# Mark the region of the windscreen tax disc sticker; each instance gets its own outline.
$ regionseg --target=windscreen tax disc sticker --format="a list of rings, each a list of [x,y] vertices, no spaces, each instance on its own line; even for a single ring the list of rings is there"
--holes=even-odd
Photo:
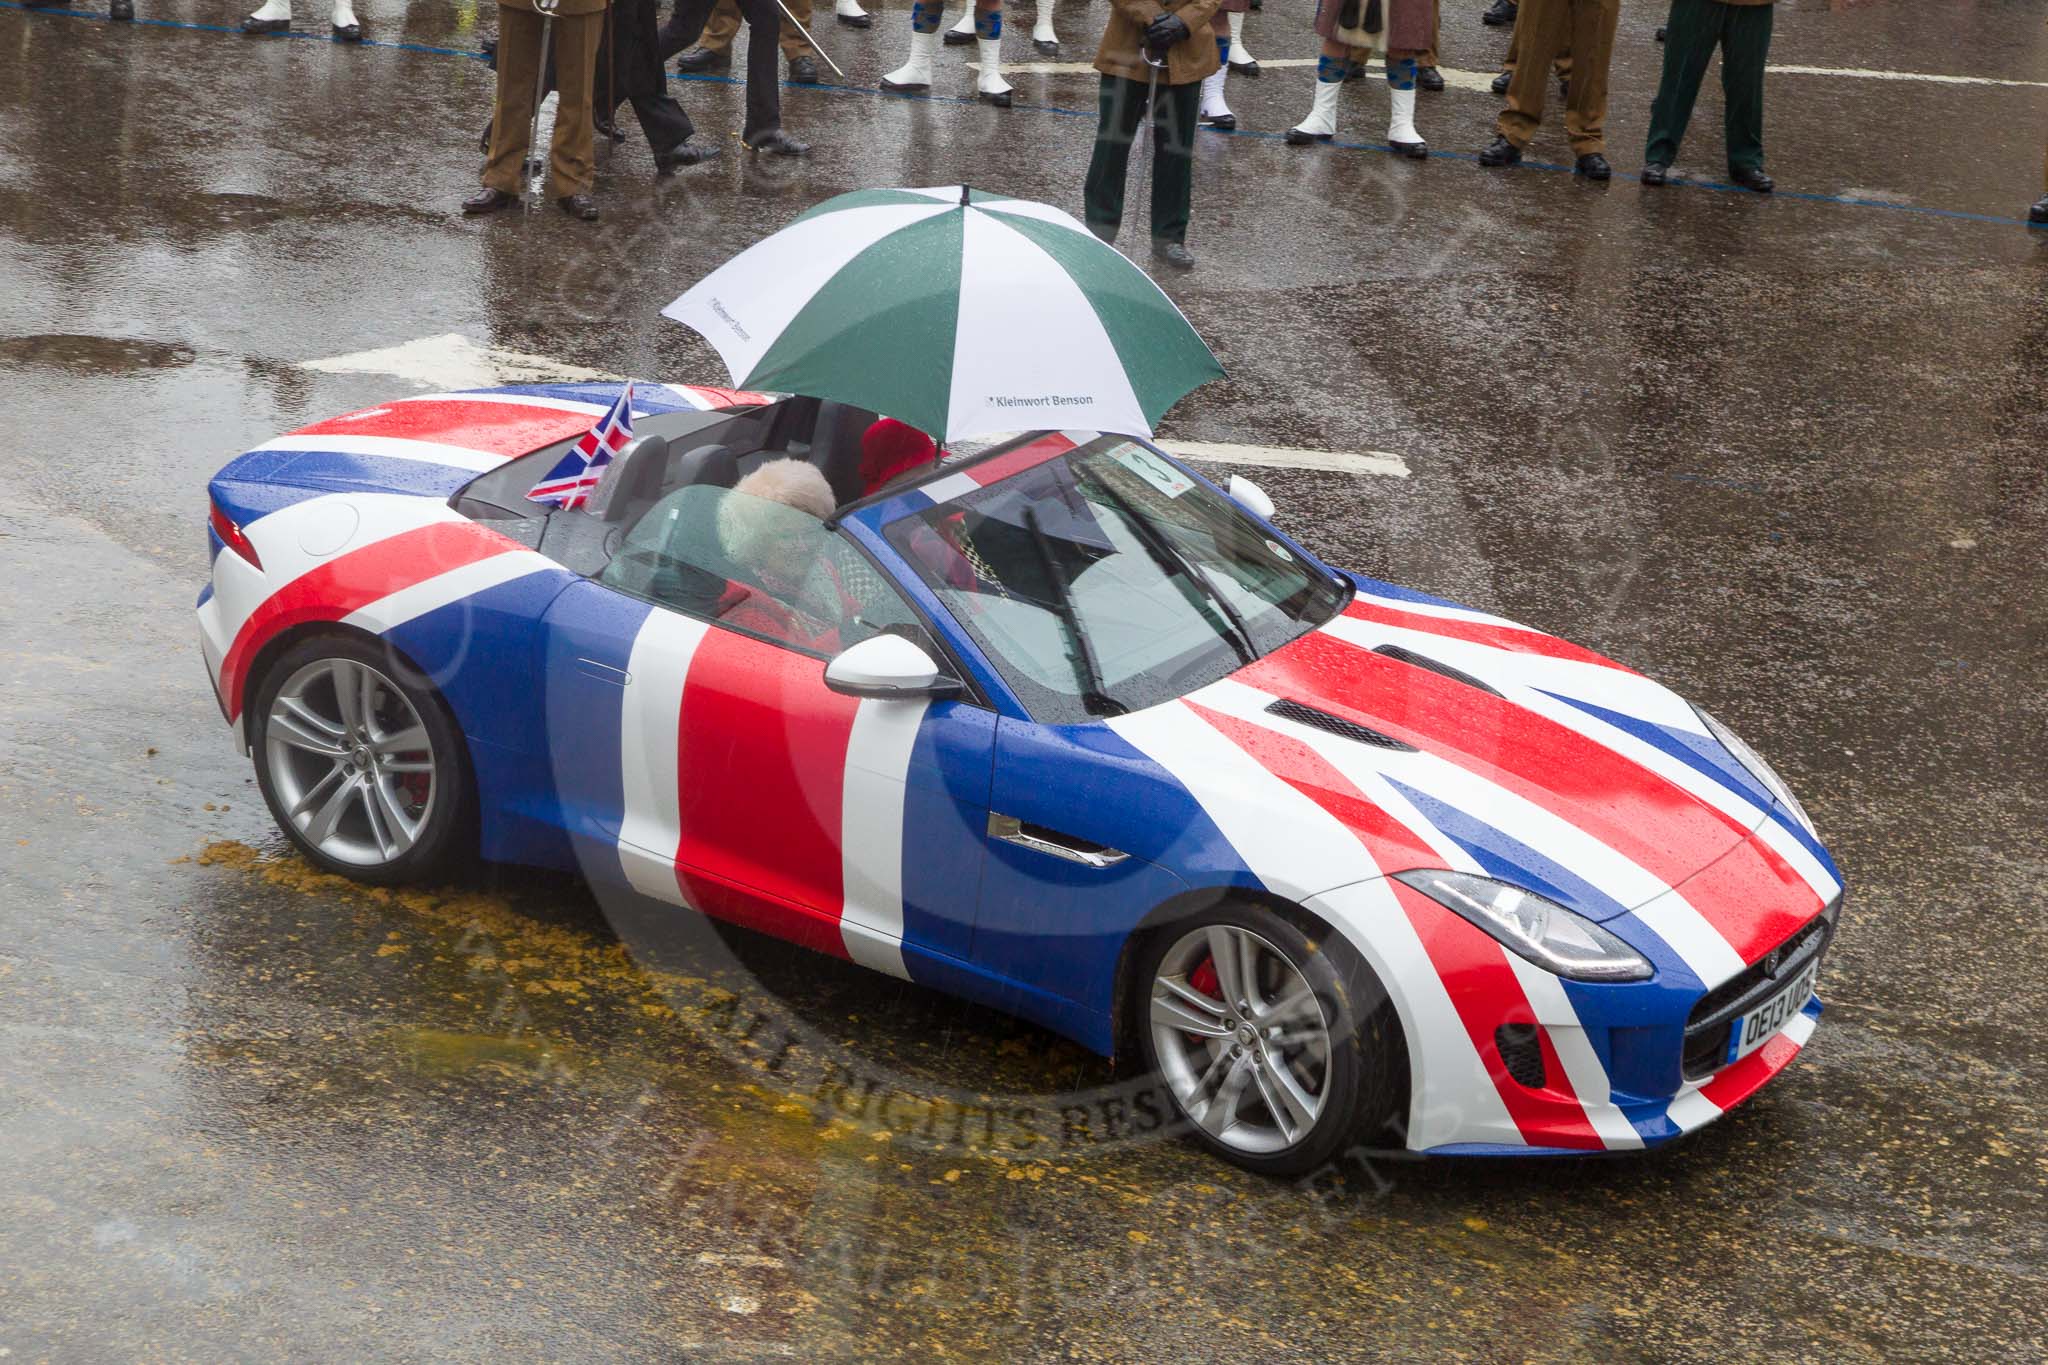
[[[1151,485],[1168,498],[1177,498],[1194,486],[1195,481],[1149,450],[1130,442],[1124,442],[1112,448],[1111,453],[1120,464]]]

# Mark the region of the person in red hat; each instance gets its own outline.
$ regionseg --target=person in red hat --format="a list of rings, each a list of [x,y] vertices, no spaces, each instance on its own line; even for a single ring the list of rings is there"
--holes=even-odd
[[[863,435],[859,470],[864,496],[874,493],[897,477],[918,469],[937,460],[938,452],[934,441],[923,432],[895,419],[884,417],[871,424]]]

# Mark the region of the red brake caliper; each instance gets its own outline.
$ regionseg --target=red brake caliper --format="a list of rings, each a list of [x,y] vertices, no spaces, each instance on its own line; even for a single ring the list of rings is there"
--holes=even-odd
[[[1190,987],[1214,999],[1221,1000],[1220,979],[1213,960],[1213,956],[1207,956],[1187,975],[1187,981]],[[1190,1034],[1191,1038],[1198,1036]]]

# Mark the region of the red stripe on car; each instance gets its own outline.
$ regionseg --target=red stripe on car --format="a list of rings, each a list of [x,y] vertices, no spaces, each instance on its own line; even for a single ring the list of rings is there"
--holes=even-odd
[[[762,895],[752,914],[778,921],[790,907],[811,906],[836,927],[843,902],[842,861],[843,775],[858,699],[832,693],[822,685],[823,661],[731,631],[713,628],[695,650],[683,690],[678,767],[679,867]],[[706,771],[734,772],[733,749],[753,758],[738,782],[708,783],[692,775]],[[720,916],[749,923],[738,905],[714,896],[728,911]],[[808,937],[763,923],[758,926],[808,942]],[[826,950],[845,955],[835,933]]]
[[[1742,825],[1662,776],[1576,730],[1491,693],[1318,631],[1302,637],[1236,674],[1241,681],[1277,696],[1296,698],[1379,731],[1452,763],[1577,826],[1667,886],[1676,886],[1719,857],[1747,833]]]
[[[566,410],[539,402],[533,404],[474,401],[453,398],[404,401],[353,413],[306,426],[292,435],[347,435],[423,441],[461,447],[508,458],[521,455],[590,430],[594,420],[590,414]]]
[[[312,621],[338,621],[371,602],[458,567],[525,548],[504,535],[473,522],[452,519],[405,531],[340,555],[289,581],[258,606],[240,626],[221,663],[220,691],[234,720],[241,713],[244,672],[257,651],[279,632]]]
[[[1531,654],[1596,665],[1625,673],[1635,673],[1623,665],[1569,641],[1530,629],[1404,611],[1379,602],[1355,599],[1345,609],[1346,616],[1383,625],[1429,633],[1512,652]]]

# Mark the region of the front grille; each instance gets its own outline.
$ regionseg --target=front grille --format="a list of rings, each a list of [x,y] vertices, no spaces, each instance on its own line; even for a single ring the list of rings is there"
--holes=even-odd
[[[1544,1088],[1546,1076],[1537,1027],[1528,1023],[1502,1024],[1496,1031],[1495,1042],[1509,1075],[1519,1084],[1532,1089]]]
[[[1265,709],[1266,713],[1371,746],[1398,751],[1415,752],[1414,746],[1360,724],[1289,699],[1274,700]]]
[[[1684,1038],[1683,1067],[1686,1080],[1697,1079],[1718,1070],[1726,1054],[1731,1024],[1792,980],[1824,952],[1832,935],[1840,904],[1839,895],[1826,909],[1753,964],[1702,997],[1689,1016]]]
[[[1392,644],[1382,644],[1374,648],[1374,652],[1429,671],[1498,697],[1502,695],[1497,689],[1473,676],[1429,656]]]

